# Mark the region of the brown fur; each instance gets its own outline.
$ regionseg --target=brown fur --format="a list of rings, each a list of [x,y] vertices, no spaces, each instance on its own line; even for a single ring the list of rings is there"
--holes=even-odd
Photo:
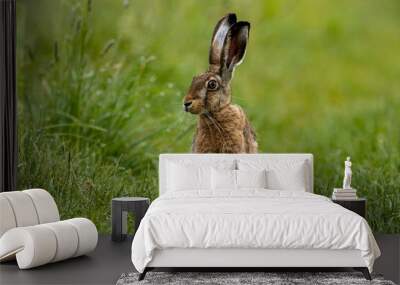
[[[245,22],[236,23],[236,16],[233,14],[229,14],[218,22],[213,34],[209,59],[210,66],[208,71],[198,76],[194,77],[190,88],[184,99],[184,107],[186,111],[194,114],[199,115],[197,127],[193,140],[192,151],[196,153],[257,153],[257,145],[255,133],[248,120],[244,112],[240,106],[231,104],[231,96],[230,81],[235,66],[239,64],[244,55],[246,45],[248,36],[249,24]],[[211,81],[218,87],[213,90],[209,85]]]
[[[254,138],[254,134],[248,121],[241,107],[236,105],[229,105],[215,113],[209,114],[201,114],[199,117],[197,128],[192,147],[192,151],[198,153],[257,153],[257,144]]]

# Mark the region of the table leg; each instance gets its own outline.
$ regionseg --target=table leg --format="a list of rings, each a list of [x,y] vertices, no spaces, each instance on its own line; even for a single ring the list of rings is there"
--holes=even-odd
[[[127,218],[128,212],[126,211],[122,211],[121,219],[122,221],[122,233],[121,235],[123,239],[125,239],[127,235]]]
[[[112,201],[112,240],[115,241],[121,241],[125,239],[126,237],[126,220],[127,216],[125,211],[122,211],[122,204],[117,201]]]

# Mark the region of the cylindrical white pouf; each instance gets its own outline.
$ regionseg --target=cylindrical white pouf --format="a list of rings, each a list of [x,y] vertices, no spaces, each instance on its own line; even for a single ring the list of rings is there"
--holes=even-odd
[[[51,262],[56,254],[57,244],[56,237],[51,229],[39,225],[27,227],[15,228],[8,231],[0,238],[0,257],[4,257],[8,255],[16,255],[17,262],[20,269],[26,269],[39,266]]]
[[[55,257],[50,262],[55,262],[73,257],[78,249],[78,245],[79,241],[78,234],[71,224],[65,221],[56,222],[45,224],[41,226],[50,228],[54,233],[56,237],[57,243],[57,249]]]
[[[13,210],[15,217],[17,227],[22,227],[35,225],[39,223],[37,213],[34,205],[32,200],[29,195],[20,191],[13,191],[9,192],[4,192],[0,194],[6,198],[9,202]]]
[[[37,215],[38,215],[39,223],[40,224],[55,222],[60,220],[59,213],[58,209],[53,197],[50,194],[50,193],[42,189],[31,189],[22,191],[22,192],[26,194],[31,198],[36,209]]]
[[[10,229],[15,228],[16,226],[16,222],[13,210],[10,203],[7,198],[3,197],[0,193],[0,237],[6,232]]]
[[[76,229],[78,233],[79,243],[78,248],[74,256],[74,257],[85,254],[95,249],[97,245],[98,239],[98,234],[97,229],[93,222],[85,218],[75,218],[64,221],[71,224]]]

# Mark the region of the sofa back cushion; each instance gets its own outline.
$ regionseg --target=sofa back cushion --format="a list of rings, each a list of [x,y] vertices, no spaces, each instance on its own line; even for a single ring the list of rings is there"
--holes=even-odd
[[[42,189],[28,189],[30,190],[5,192],[0,193],[0,238],[7,230],[17,227],[23,227],[46,223],[55,222],[60,220],[58,209],[53,197],[46,191]]]

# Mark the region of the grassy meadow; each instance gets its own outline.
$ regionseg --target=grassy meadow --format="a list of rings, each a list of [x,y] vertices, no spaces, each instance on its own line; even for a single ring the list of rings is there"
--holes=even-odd
[[[250,40],[244,62],[237,68],[232,84],[234,101],[245,109],[258,135],[259,151],[268,153],[309,152],[315,155],[315,192],[329,196],[333,188],[342,185],[343,162],[349,154],[353,161],[353,185],[360,195],[368,198],[368,221],[375,232],[400,233],[400,2],[395,0],[321,0],[220,1],[104,0],[83,1],[73,0],[19,0],[17,4],[17,67],[19,147],[18,188],[41,187],[51,192],[58,203],[63,219],[80,215],[92,219],[101,232],[110,232],[110,202],[112,197],[123,195],[157,197],[157,160],[160,153],[189,151],[197,117],[182,111],[182,99],[194,75],[206,70],[211,33],[217,20],[228,12],[237,12],[238,18],[251,22]]]

